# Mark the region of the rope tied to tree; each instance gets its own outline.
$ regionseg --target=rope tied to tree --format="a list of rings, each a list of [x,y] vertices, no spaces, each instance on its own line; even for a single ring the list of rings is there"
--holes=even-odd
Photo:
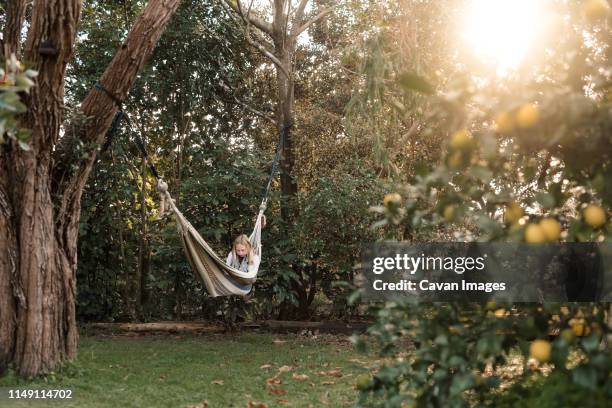
[[[293,124],[286,124],[281,127],[279,140],[276,147],[276,150],[272,165],[271,171],[264,191],[261,203],[259,209],[260,213],[263,213],[266,209],[272,182],[277,172],[284,144],[286,132]]]

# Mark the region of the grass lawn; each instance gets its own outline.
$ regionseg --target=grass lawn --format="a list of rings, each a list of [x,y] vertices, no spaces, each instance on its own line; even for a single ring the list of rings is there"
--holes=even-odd
[[[225,407],[260,407],[254,403],[263,403],[267,406],[318,407],[327,405],[331,407],[349,406],[354,403],[356,395],[354,388],[355,377],[376,368],[378,363],[375,357],[357,353],[346,337],[332,336],[312,336],[259,334],[250,332],[234,335],[181,336],[109,336],[81,337],[78,360],[43,378],[31,381],[22,380],[11,374],[0,379],[0,387],[74,389],[72,402],[35,402],[6,404],[6,400],[1,401],[1,406],[68,407],[175,407],[200,406]]]

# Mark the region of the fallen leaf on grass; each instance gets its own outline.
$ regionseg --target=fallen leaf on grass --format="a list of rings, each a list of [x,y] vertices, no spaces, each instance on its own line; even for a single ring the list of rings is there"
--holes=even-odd
[[[214,380],[210,382],[212,383],[210,384],[219,385],[224,385],[224,381],[222,380]]]
[[[288,372],[292,370],[294,368],[291,366],[283,365],[285,366],[282,366],[278,369],[279,373]]]
[[[343,376],[343,373],[339,370],[332,370],[328,371],[321,371],[317,372],[317,375],[322,376],[329,376],[339,378]]]
[[[289,400],[287,399],[282,398],[278,398],[275,400],[277,403],[284,404],[289,404]]]
[[[267,405],[261,402],[249,401],[247,405],[247,408],[267,408]]]
[[[300,381],[305,381],[309,379],[309,376],[305,374],[302,374],[294,373],[292,377],[294,379]]]
[[[167,375],[163,374],[162,373],[159,377],[159,380],[164,381],[167,379]]]
[[[274,339],[273,342],[275,344],[282,344],[286,343],[286,340]]]
[[[335,381],[325,381],[321,382],[321,385],[334,385],[335,383]]]
[[[264,364],[259,367],[261,369],[267,369],[272,367],[272,365],[270,364]]]
[[[266,383],[269,385],[280,384],[281,382],[280,378],[279,380],[277,375],[266,380]]]
[[[279,395],[283,395],[287,393],[287,390],[280,388],[271,388],[269,391],[270,394]]]

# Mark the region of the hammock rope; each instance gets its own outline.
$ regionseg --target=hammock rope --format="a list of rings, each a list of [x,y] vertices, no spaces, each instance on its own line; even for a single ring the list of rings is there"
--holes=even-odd
[[[117,98],[104,88],[100,82],[96,82],[95,87],[100,90],[113,100],[119,109],[106,136],[106,140],[99,153],[104,153],[110,146],[123,120],[126,124],[130,134],[134,136],[134,141],[153,175],[157,181],[157,188],[162,199],[160,207],[160,215],[163,211],[166,202],[174,213],[177,223],[177,229],[180,236],[185,254],[190,264],[204,284],[209,294],[213,297],[235,295],[244,296],[248,295],[257,276],[258,268],[245,272],[227,265],[224,260],[219,257],[177,207],[169,192],[167,183],[160,177],[158,172],[151,160],[144,142],[138,133],[132,128],[129,118],[123,109],[121,102]],[[278,170],[284,144],[286,131],[290,128],[290,124],[281,127],[276,150],[253,230],[249,237],[254,253],[261,259],[262,253],[261,232],[264,213],[266,209],[273,180]]]

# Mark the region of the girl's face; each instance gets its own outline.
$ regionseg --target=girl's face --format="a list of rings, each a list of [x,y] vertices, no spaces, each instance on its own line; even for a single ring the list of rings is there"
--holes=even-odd
[[[243,257],[247,255],[247,248],[244,246],[246,245],[238,244],[235,246],[235,250],[236,254],[240,257]]]

